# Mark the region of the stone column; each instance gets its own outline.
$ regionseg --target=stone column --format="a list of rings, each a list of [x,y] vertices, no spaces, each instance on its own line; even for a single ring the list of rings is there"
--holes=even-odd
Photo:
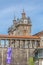
[[[10,40],[10,47],[14,48],[14,45],[13,40]]]
[[[32,48],[32,41],[30,39],[30,48]]]
[[[0,40],[0,48],[1,46],[1,38]]]
[[[30,48],[30,40],[28,40],[28,48]]]
[[[39,65],[42,65],[42,59],[39,59]]]
[[[31,51],[32,47],[32,40],[30,40],[30,44],[29,53],[29,57],[33,56],[32,55],[32,49]]]
[[[40,46],[43,46],[43,36],[41,36],[40,39]]]
[[[4,47],[6,47],[6,40],[4,40]]]
[[[15,41],[15,49],[16,47],[16,39]]]
[[[35,39],[35,46],[34,46],[36,49],[37,45],[37,41]]]
[[[15,40],[15,48],[19,48],[19,40]]]
[[[20,47],[20,39],[19,41],[19,49]]]
[[[7,40],[9,41],[8,46],[9,48],[11,45],[11,40]]]
[[[24,40],[20,40],[20,48],[24,48],[25,44],[25,41]]]
[[[29,56],[28,52],[28,48],[27,50],[27,62],[29,57],[28,54]]]
[[[22,48],[23,41],[21,39],[20,42],[20,48]]]
[[[28,48],[28,42],[29,41],[25,40],[25,48]]]
[[[40,47],[40,41],[37,41],[37,47]],[[42,46],[43,46],[43,45],[42,44]]]
[[[13,41],[14,43],[14,49],[15,47],[15,40]]]
[[[3,55],[3,51],[4,51],[2,47],[2,64],[0,65],[4,65],[3,60],[4,60]]]

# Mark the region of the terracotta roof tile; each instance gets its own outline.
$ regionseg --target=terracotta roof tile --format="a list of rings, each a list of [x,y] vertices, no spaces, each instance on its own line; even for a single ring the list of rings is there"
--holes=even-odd
[[[41,37],[37,36],[18,36],[10,35],[6,35],[0,34],[0,38],[24,38],[35,39],[39,39]]]
[[[41,46],[39,47],[37,48],[39,49],[43,48],[43,46]]]
[[[33,36],[37,35],[38,36],[43,36],[43,31],[39,32],[33,35]]]

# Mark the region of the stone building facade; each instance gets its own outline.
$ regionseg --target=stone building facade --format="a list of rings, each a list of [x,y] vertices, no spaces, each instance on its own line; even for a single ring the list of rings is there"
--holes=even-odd
[[[8,28],[8,35],[3,35],[5,34],[1,35],[0,33],[0,65],[7,65],[9,64],[6,64],[6,60],[7,48],[10,47],[12,48],[12,50],[11,63],[8,65],[23,65],[27,65],[27,62],[30,56],[33,56],[33,52],[36,48],[40,47],[41,43],[40,45],[41,41],[41,40],[40,36],[35,35],[31,35],[31,25],[32,27],[31,21],[29,17],[27,18],[25,13],[23,9],[22,16],[21,18],[16,20],[14,17],[13,24],[12,26]],[[3,46],[2,44],[3,42]]]
[[[16,20],[14,17],[13,24],[10,28],[9,26],[8,32],[9,36],[11,34],[18,36],[22,36],[27,35],[25,36],[30,35],[31,35],[31,25],[32,27],[31,21],[29,17],[27,18],[25,13],[23,9],[22,16],[21,18]]]
[[[34,58],[34,64],[37,65],[43,65],[43,31],[36,33],[35,36],[40,36],[40,46],[34,50],[34,54],[33,52]]]

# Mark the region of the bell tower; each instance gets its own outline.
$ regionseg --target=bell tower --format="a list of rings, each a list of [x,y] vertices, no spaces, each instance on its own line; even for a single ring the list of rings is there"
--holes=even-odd
[[[15,35],[19,36],[17,35],[22,36],[26,36],[31,35],[31,25],[32,27],[30,17],[26,17],[26,12],[25,14],[24,8],[21,14],[22,16],[19,20],[15,19],[15,16],[13,22],[13,26],[11,27],[9,31],[11,32],[12,30],[14,36]]]

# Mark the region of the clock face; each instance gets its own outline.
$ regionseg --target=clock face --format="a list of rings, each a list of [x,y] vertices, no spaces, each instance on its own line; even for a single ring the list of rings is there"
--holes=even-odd
[[[24,20],[24,23],[27,24],[27,20]]]

